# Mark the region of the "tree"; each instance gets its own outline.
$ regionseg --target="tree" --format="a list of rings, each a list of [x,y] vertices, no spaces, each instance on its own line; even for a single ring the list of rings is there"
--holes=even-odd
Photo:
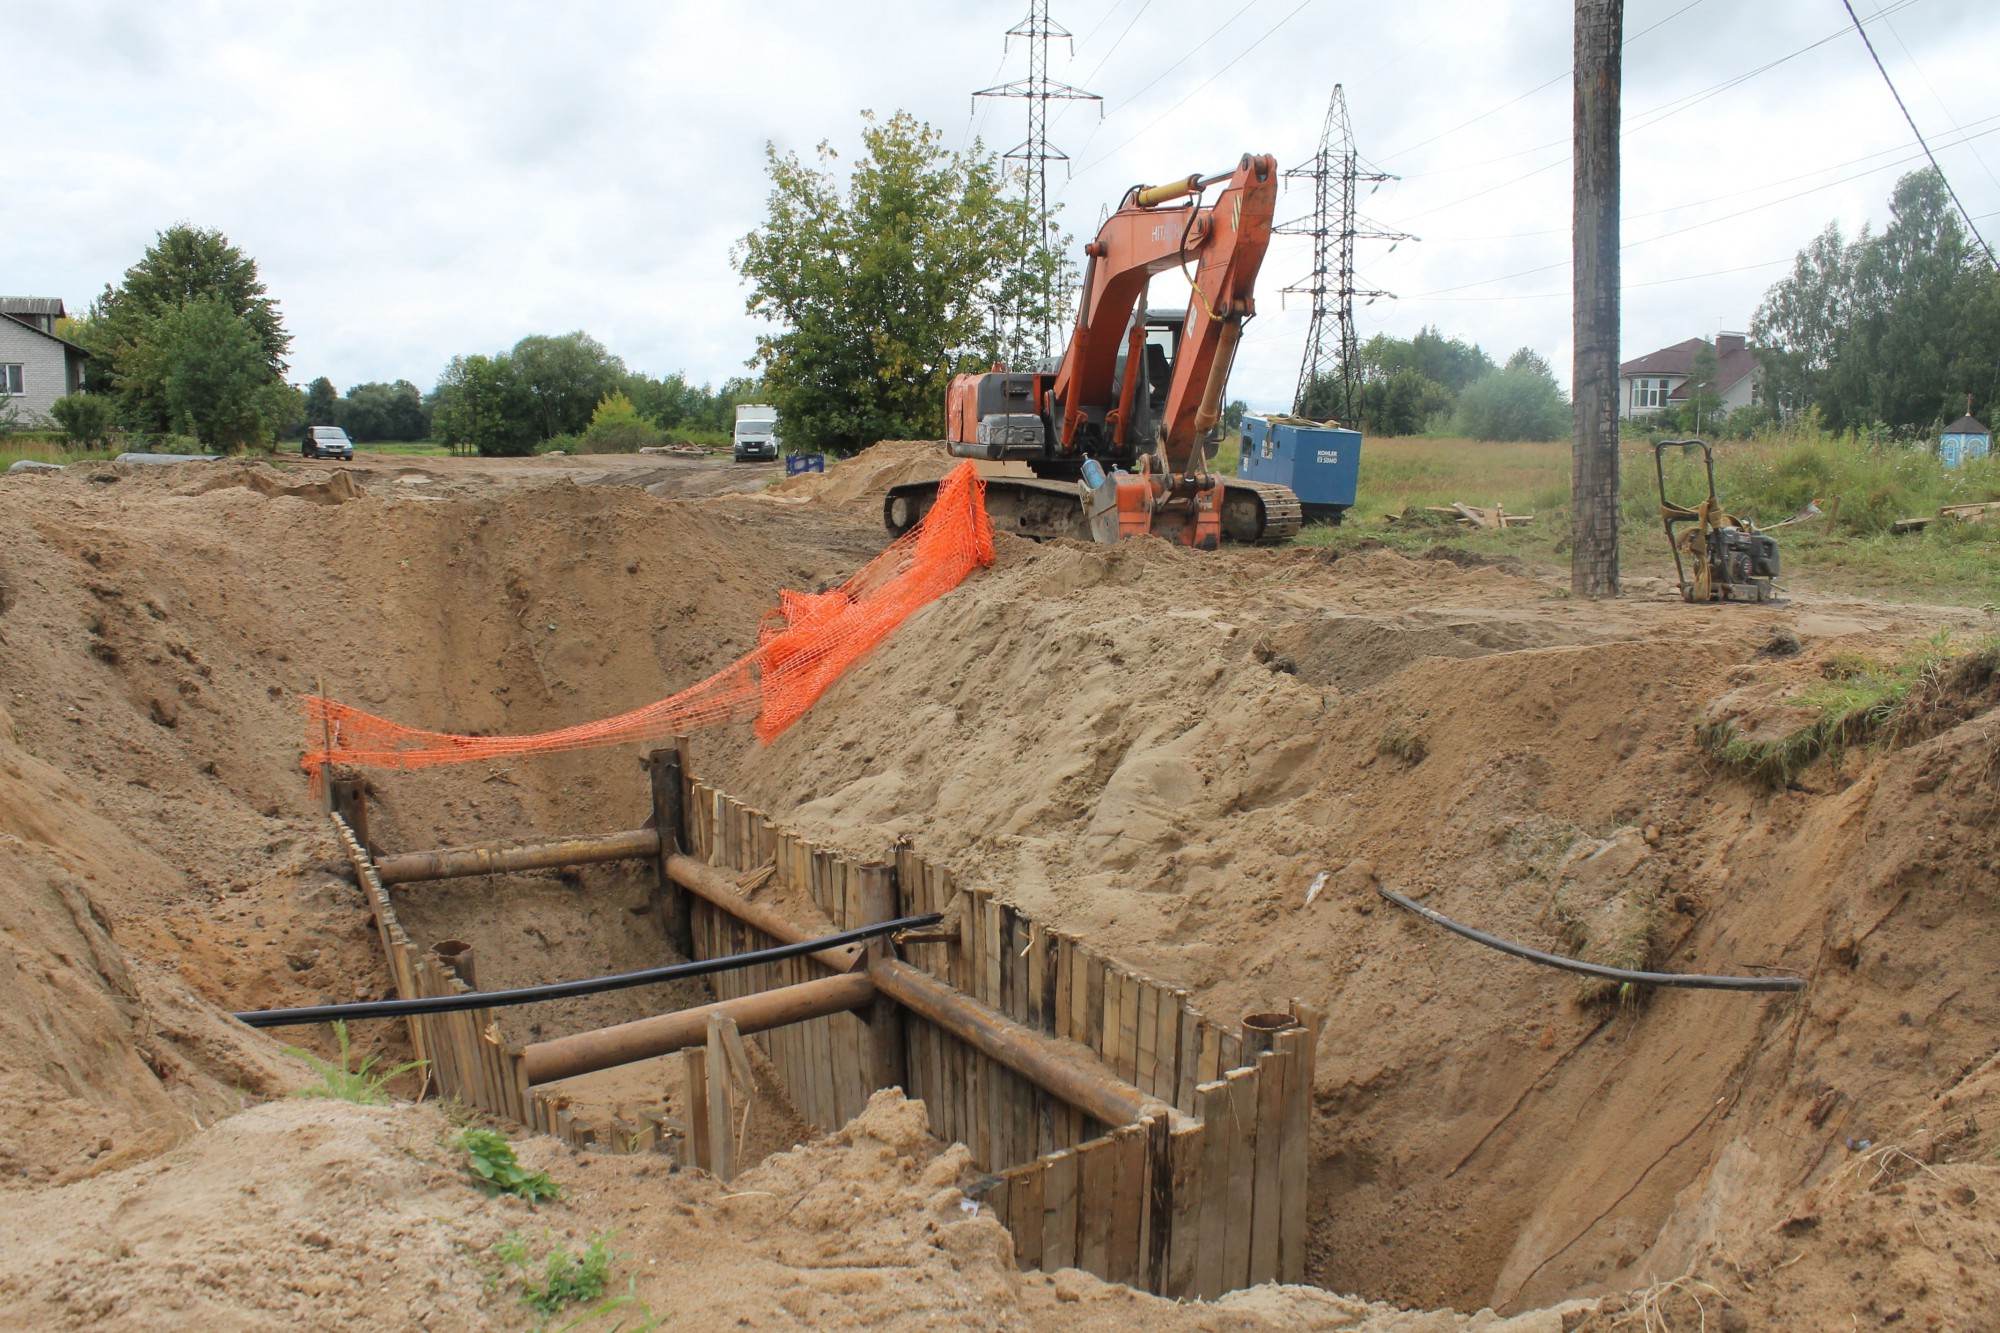
[[[491,357],[480,355],[455,357],[441,377],[433,399],[432,430],[437,439],[454,447],[469,447],[487,456],[523,456],[533,453],[537,438],[531,415],[532,404],[511,359],[505,355]]]
[[[305,411],[310,425],[338,425],[339,397],[337,389],[327,377],[322,376],[313,380],[306,391],[305,400]]]
[[[1545,362],[1532,352],[1525,359],[1518,354],[1507,366],[1480,379],[1458,397],[1452,425],[1456,432],[1481,441],[1558,440],[1571,433],[1571,409]]]
[[[429,420],[420,391],[405,379],[392,384],[368,383],[355,385],[338,405],[336,421],[357,441],[412,441],[424,438],[429,429]]]
[[[1832,225],[1799,253],[1792,272],[1768,291],[1751,327],[1765,368],[1765,395],[1787,406],[1817,405],[1834,429],[1854,429],[1876,421],[1913,434],[1963,410],[1964,393],[1973,392],[1976,403],[1993,388],[1994,347],[2000,344],[2000,279],[1969,244],[1940,175],[1927,168],[1902,177],[1893,192],[1890,225],[1877,236],[1866,229],[1849,244]]]
[[[772,185],[765,222],[735,246],[732,258],[751,289],[746,308],[780,327],[757,341],[765,395],[780,411],[786,439],[800,448],[851,451],[886,438],[935,438],[942,433],[945,391],[950,375],[1007,360],[1027,364],[1050,312],[1044,292],[1062,287],[1064,237],[1041,235],[1023,200],[1007,197],[1003,162],[976,144],[966,154],[947,151],[938,132],[903,111],[882,122],[864,112],[863,156],[855,163],[843,190],[831,167],[838,155],[822,142],[815,169],[767,144],[767,169]]]
[[[538,439],[581,432],[589,423],[596,406],[606,394],[622,390],[628,374],[623,362],[588,334],[578,331],[559,336],[533,335],[519,340],[509,356],[526,398]]]
[[[109,387],[116,392],[122,417],[140,429],[194,433],[212,447],[235,448],[267,442],[295,413],[298,394],[283,382],[289,343],[277,306],[258,277],[256,263],[217,231],[180,224],[163,231],[117,286],[108,286],[75,331],[88,340],[83,344],[105,363]]]
[[[127,402],[142,404],[152,429],[193,436],[207,446],[232,451],[269,442],[273,435],[268,421],[288,420],[292,388],[271,373],[257,329],[219,297],[199,297],[167,310],[135,329],[135,341],[127,345],[120,374],[121,393]]]

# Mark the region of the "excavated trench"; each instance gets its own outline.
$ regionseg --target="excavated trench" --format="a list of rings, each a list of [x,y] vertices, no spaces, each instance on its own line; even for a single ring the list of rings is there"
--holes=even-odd
[[[1746,1266],[1836,1178],[1855,1142],[1913,1135],[1989,1056],[2000,998],[1975,960],[2000,945],[1990,710],[1897,749],[1851,755],[1777,794],[1713,771],[1692,746],[1693,721],[1720,698],[1808,679],[1830,652],[1892,654],[1951,616],[1855,603],[1693,612],[1663,599],[1584,607],[1525,572],[1372,553],[1182,552],[1002,542],[998,566],[913,619],[768,749],[731,730],[696,738],[696,770],[818,840],[872,857],[903,837],[974,884],[1193,994],[1211,1014],[1244,1014],[1300,996],[1324,1010],[1311,1154],[1314,1282],[1408,1305],[1515,1310],[1665,1280],[1726,1255]],[[227,1009],[342,1000],[382,992],[380,962],[298,777],[296,695],[314,688],[396,719],[457,732],[524,732],[606,715],[664,696],[744,652],[780,587],[825,587],[879,546],[866,503],[678,502],[626,488],[557,484],[418,499],[383,478],[330,505],[176,475],[57,481],[2,503],[6,707],[19,743],[111,827],[82,880],[110,918],[162,923],[136,951]],[[670,960],[648,870],[618,865],[407,887],[397,902],[412,933],[471,942],[482,988],[623,970]],[[635,827],[646,811],[632,752],[614,751],[373,777],[375,840],[399,850]],[[1586,999],[1573,980],[1495,956],[1379,904],[1378,882],[1501,935],[1546,947],[1589,947],[1589,911],[1643,918],[1651,965],[1678,971],[1789,970],[1812,978],[1804,998],[1690,994]],[[514,1041],[560,1036],[704,998],[694,986],[502,1011]],[[575,1092],[590,1107],[670,1106],[676,1083],[656,1062]],[[789,1146],[806,1132],[773,1102],[765,1147]],[[1779,629],[1803,641],[1800,656],[1759,656]],[[114,866],[163,863],[179,872],[150,878]]]

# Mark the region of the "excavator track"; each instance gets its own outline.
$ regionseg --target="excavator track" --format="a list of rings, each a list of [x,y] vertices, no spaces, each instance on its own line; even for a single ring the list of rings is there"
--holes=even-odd
[[[986,480],[986,504],[995,532],[1010,532],[1035,539],[1068,538],[1090,541],[1087,517],[1076,483],[1041,479],[991,477]],[[1301,530],[1304,515],[1299,499],[1288,487],[1226,477],[1222,523],[1225,540],[1241,544],[1281,544]],[[919,482],[892,487],[884,497],[884,523],[892,536],[902,536],[917,524],[935,501],[938,482]]]
[[[1303,508],[1296,494],[1284,485],[1226,477],[1222,519],[1223,533],[1226,540],[1242,544],[1276,545],[1284,543],[1300,531],[1304,520]]]

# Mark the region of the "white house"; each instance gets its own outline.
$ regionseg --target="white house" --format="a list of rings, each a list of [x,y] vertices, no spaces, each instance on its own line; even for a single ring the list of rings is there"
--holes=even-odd
[[[56,399],[81,389],[84,363],[90,354],[55,334],[55,324],[66,314],[62,301],[56,298],[0,297],[0,402],[10,406],[22,423],[45,419]]]
[[[1620,365],[1620,416],[1639,416],[1683,403],[1695,353],[1707,344],[1704,339],[1692,338]],[[1724,412],[1753,404],[1762,381],[1761,362],[1748,348],[1744,333],[1720,333],[1714,344],[1718,367],[1716,383]]]

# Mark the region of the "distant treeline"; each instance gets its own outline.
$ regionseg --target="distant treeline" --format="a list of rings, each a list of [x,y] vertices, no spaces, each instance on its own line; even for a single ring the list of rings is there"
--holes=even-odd
[[[1570,406],[1546,360],[1527,346],[1516,351],[1503,368],[1477,345],[1444,336],[1437,328],[1426,327],[1410,340],[1377,334],[1360,347],[1356,378],[1358,386],[1349,424],[1376,436],[1453,435],[1485,440],[1553,440],[1567,437],[1570,430]],[[1342,416],[1340,379],[1330,375],[1314,382],[1302,407],[1303,414],[1320,420]]]

